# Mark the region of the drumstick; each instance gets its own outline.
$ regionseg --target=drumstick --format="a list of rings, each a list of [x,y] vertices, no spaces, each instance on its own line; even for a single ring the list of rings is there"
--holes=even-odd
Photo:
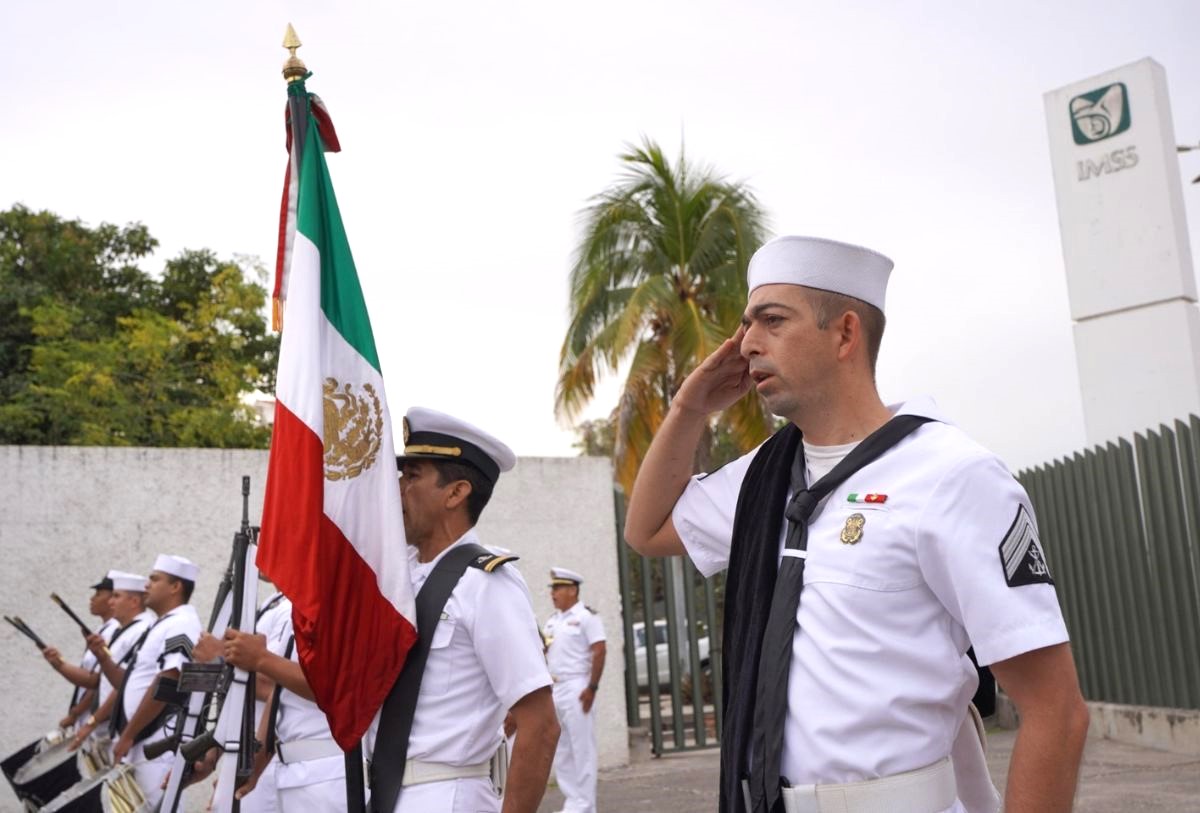
[[[52,592],[49,597],[76,622],[85,638],[92,633],[88,627],[65,602],[57,593]],[[106,645],[103,650],[111,657],[111,653]]]
[[[37,645],[40,650],[46,649],[46,644],[18,617],[13,617],[3,616],[8,622]]]

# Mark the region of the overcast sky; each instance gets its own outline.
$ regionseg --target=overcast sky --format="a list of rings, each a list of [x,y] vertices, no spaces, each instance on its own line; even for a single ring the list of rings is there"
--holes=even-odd
[[[553,391],[567,311],[567,280],[582,207],[617,176],[621,147],[646,135],[753,186],[771,217],[772,232],[827,236],[874,247],[895,259],[878,381],[886,402],[929,393],[969,433],[1020,469],[1083,447],[1084,433],[1041,94],[1147,56],[1166,69],[1178,141],[1200,143],[1200,3],[1190,0],[1125,1],[731,2],[377,2],[44,2],[3,4],[0,19],[0,208],[19,203],[90,223],[143,221],[163,245],[148,271],[186,247],[257,256],[272,267],[285,153],[280,41],[290,20],[305,44],[299,53],[314,73],[308,84],[329,105],[344,149],[329,162],[371,313],[393,415],[416,403],[458,413],[496,432],[521,455],[571,455],[573,434],[554,420]],[[1184,185],[1194,252],[1200,232],[1200,186]],[[1180,158],[1185,178],[1200,174],[1200,152]],[[589,414],[604,415],[616,400],[609,386]]]

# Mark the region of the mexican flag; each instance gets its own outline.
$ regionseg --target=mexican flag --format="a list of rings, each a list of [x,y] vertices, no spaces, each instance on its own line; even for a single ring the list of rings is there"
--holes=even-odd
[[[290,86],[289,173],[285,184],[281,256],[287,258],[276,287],[283,322],[277,377],[275,415],[258,558],[258,566],[292,602],[297,654],[305,675],[339,745],[346,751],[356,746],[391,689],[416,638],[414,600],[409,576],[393,440],[381,368],[365,303],[324,156],[328,143],[337,144],[333,129],[318,100],[299,81]]]

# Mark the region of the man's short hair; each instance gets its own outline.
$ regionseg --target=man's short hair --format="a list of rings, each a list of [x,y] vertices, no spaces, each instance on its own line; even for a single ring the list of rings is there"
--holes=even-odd
[[[182,596],[184,603],[189,603],[195,586],[194,582],[190,580],[184,579],[174,576],[168,574],[168,578],[172,580],[172,582],[179,582],[182,586]]]
[[[841,294],[818,289],[808,288],[807,293],[813,310],[817,328],[825,330],[831,321],[848,311],[852,311],[858,316],[863,327],[863,334],[866,345],[870,370],[874,375],[886,321],[884,313],[876,307],[856,298]]]
[[[482,471],[470,463],[439,460],[428,460],[438,472],[437,486],[443,487],[452,482],[463,480],[470,484],[471,491],[467,499],[468,516],[472,524],[476,524],[484,508],[492,496],[494,483],[485,476]]]

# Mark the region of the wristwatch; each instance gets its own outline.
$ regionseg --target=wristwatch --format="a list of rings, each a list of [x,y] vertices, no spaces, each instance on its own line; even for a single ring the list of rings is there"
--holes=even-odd
[[[98,721],[93,713],[87,718],[86,725],[90,727],[95,727]]]
[[[590,683],[587,688],[594,692],[598,691],[599,685],[595,683]]]

